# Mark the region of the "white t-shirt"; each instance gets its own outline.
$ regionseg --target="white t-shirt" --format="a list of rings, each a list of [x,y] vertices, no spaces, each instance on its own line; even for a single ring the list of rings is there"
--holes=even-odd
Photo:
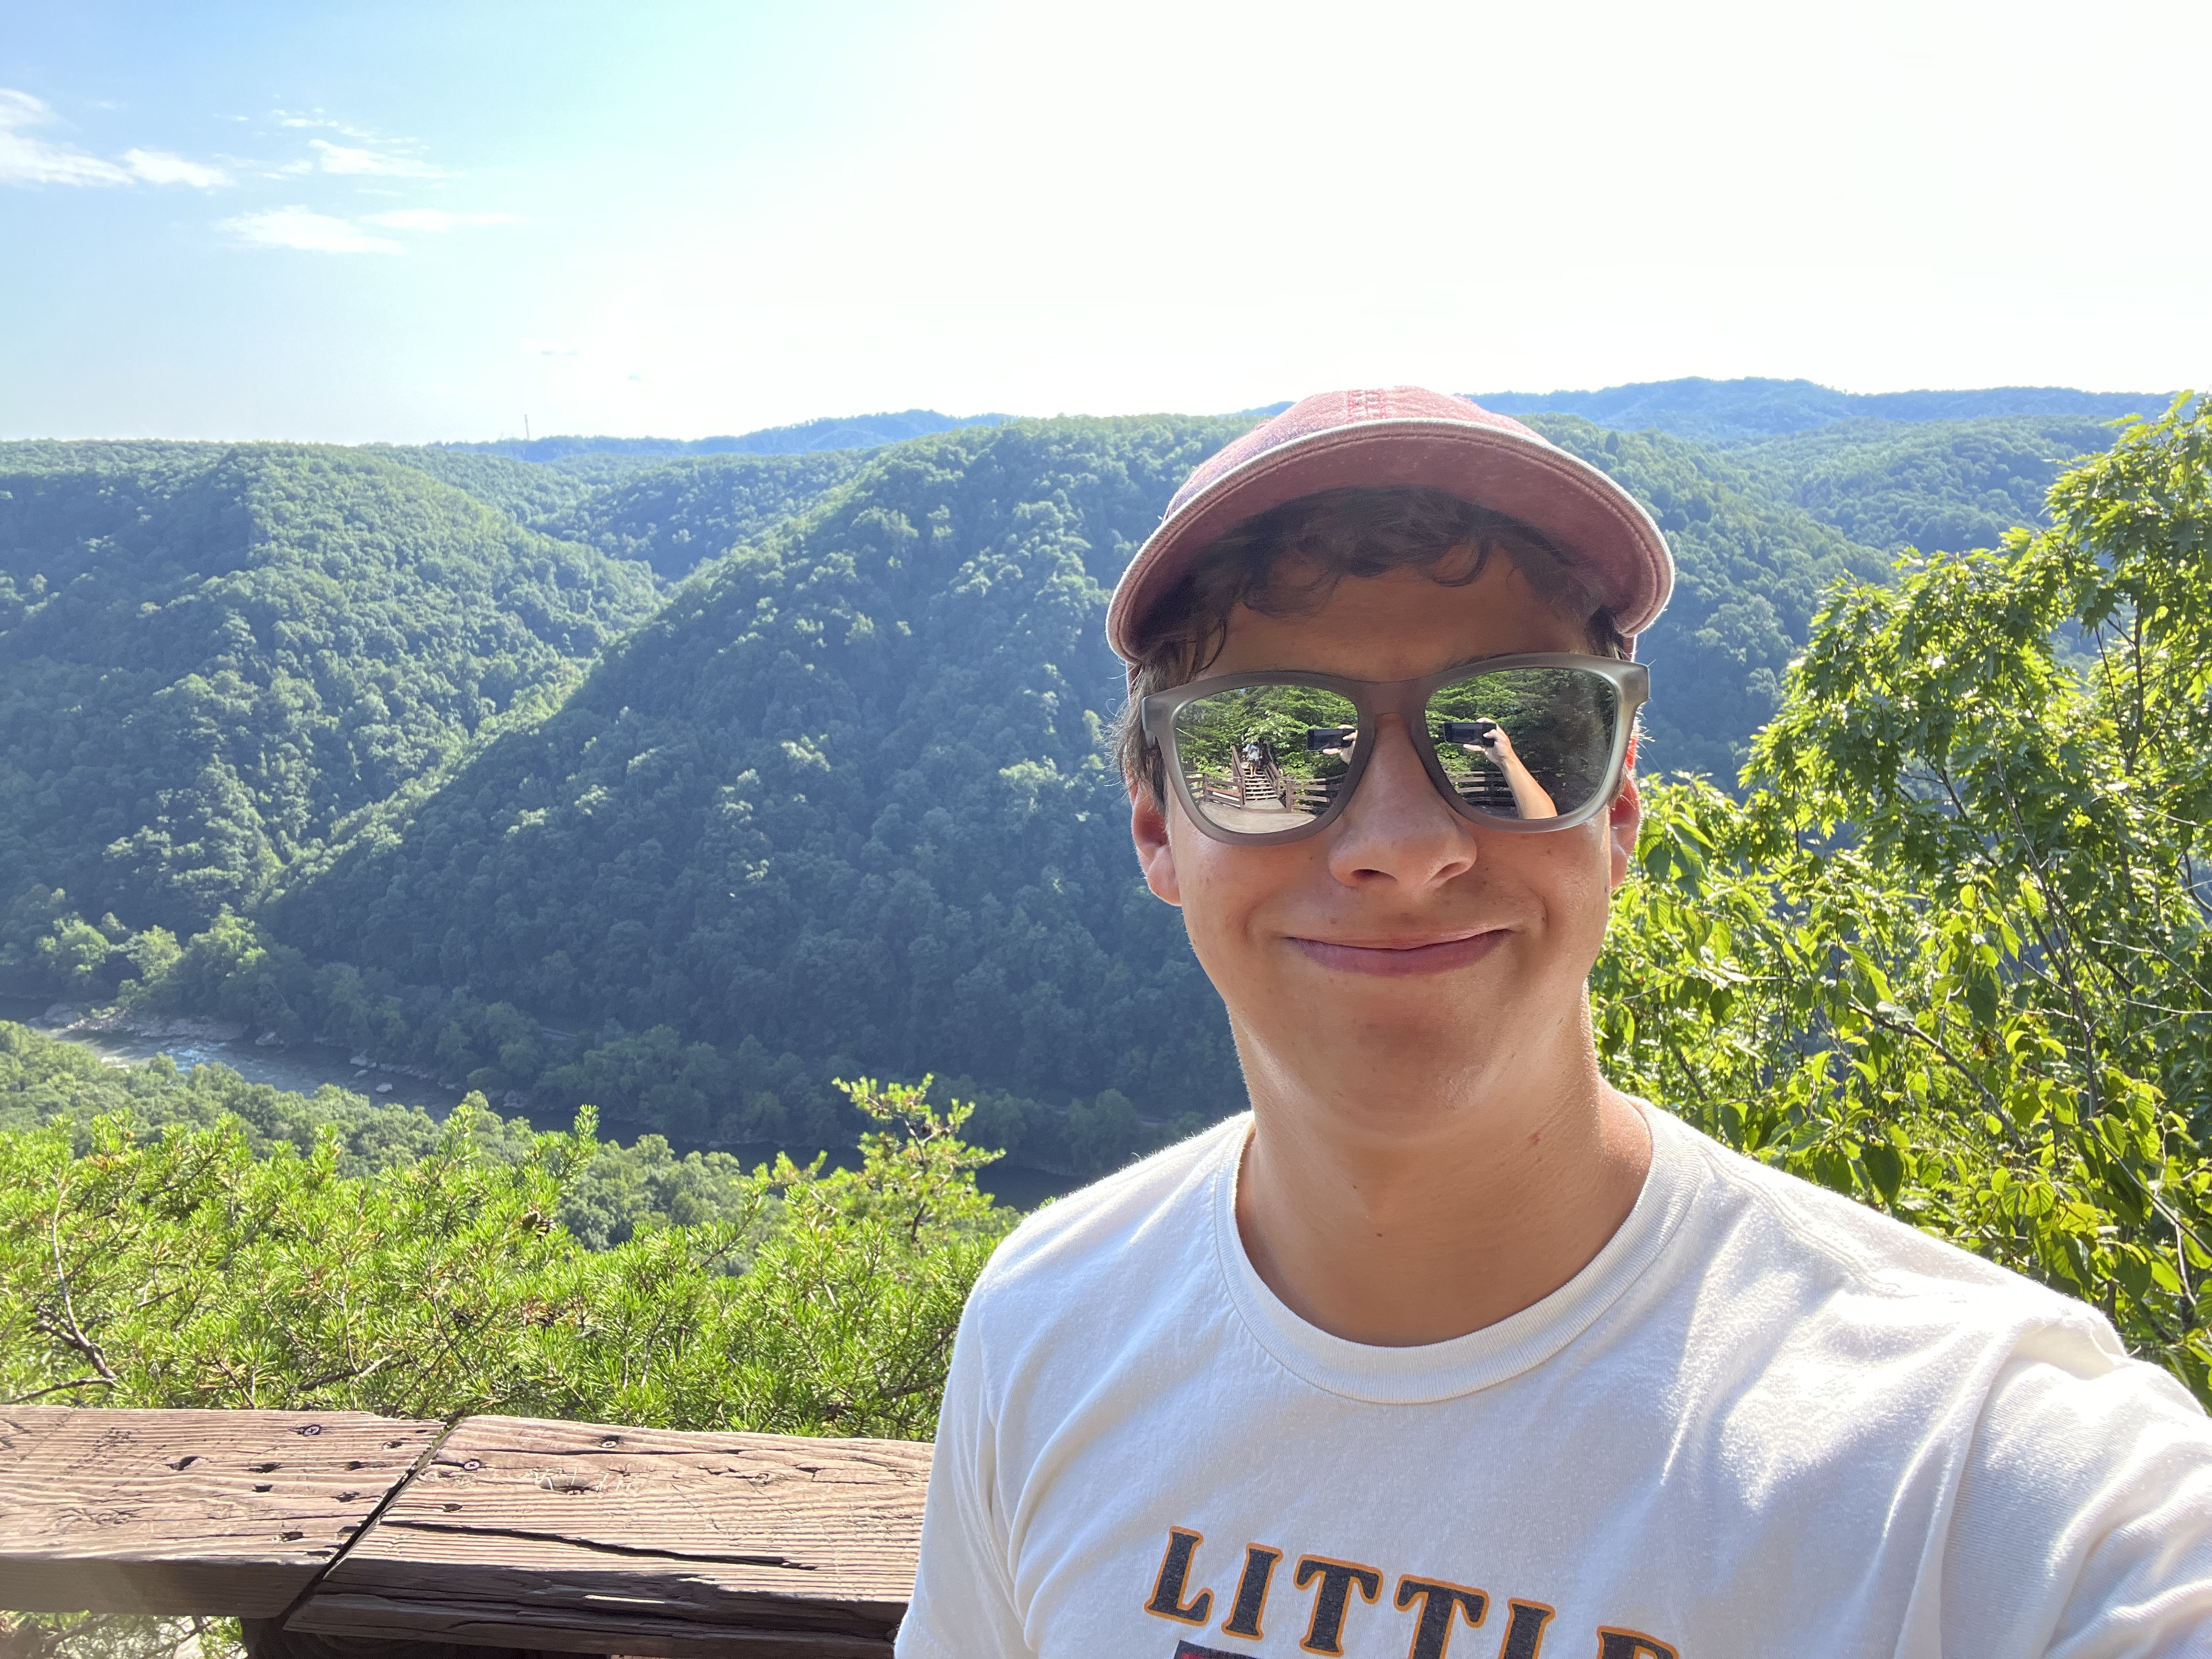
[[[1297,1653],[1377,1659],[1812,1659],[1812,1656],[2092,1656],[2212,1654],[2212,1424],[2178,1382],[2125,1353],[2097,1312],[1836,1196],[1738,1157],[1650,1109],[1655,1158],[1631,1217],[1582,1273],[1544,1301],[1498,1324],[1436,1346],[1383,1349],[1334,1339],[1294,1316],[1254,1272],[1234,1222],[1235,1183],[1249,1118],[1236,1119],[1039,1212],[1000,1247],[960,1325],[931,1481],[915,1600],[896,1640],[898,1659],[1286,1659]]]

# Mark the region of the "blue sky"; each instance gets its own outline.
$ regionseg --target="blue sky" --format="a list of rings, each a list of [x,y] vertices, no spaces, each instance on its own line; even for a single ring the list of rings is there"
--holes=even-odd
[[[580,431],[693,435],[883,408],[1109,412],[1242,408],[1331,385],[1413,380],[1455,390],[1543,390],[1698,374],[1802,375],[1854,390],[2031,383],[2148,391],[2204,382],[2212,352],[2212,221],[2202,205],[2201,65],[2212,59],[2212,6],[2144,0],[2099,4],[1516,4],[830,3],[50,4],[0,3],[0,436],[149,435],[409,441]]]

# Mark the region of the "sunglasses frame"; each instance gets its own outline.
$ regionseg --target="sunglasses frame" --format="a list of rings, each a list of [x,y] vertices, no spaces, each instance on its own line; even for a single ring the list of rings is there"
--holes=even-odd
[[[1139,705],[1142,729],[1159,750],[1175,793],[1194,826],[1211,839],[1235,845],[1275,845],[1300,840],[1322,832],[1340,817],[1364,778],[1380,716],[1396,714],[1401,720],[1432,783],[1459,816],[1490,829],[1516,834],[1549,833],[1577,827],[1608,809],[1619,793],[1638,713],[1649,701],[1649,667],[1644,664],[1579,653],[1541,652],[1472,659],[1419,678],[1382,683],[1289,670],[1209,678],[1148,696]],[[1620,707],[1603,781],[1583,806],[1550,819],[1505,818],[1473,806],[1457,793],[1437,754],[1425,715],[1429,700],[1437,690],[1479,674],[1522,669],[1577,669],[1594,673],[1613,684]],[[1261,832],[1232,831],[1209,822],[1194,797],[1177,754],[1174,718],[1183,706],[1212,695],[1264,685],[1300,685],[1335,692],[1354,703],[1359,720],[1354,751],[1334,799],[1317,817],[1291,830]]]

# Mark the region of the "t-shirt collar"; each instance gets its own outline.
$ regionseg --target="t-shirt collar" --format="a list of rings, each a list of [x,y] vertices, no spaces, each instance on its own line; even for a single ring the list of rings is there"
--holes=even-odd
[[[1630,1215],[1594,1258],[1569,1282],[1534,1305],[1491,1326],[1443,1342],[1409,1347],[1372,1346],[1335,1337],[1307,1322],[1278,1298],[1253,1267],[1236,1224],[1236,1187],[1251,1124],[1249,1115],[1218,1139],[1210,1182],[1217,1252],[1230,1300],[1255,1340],[1289,1370],[1314,1387],[1348,1398],[1379,1404],[1426,1404],[1453,1398],[1507,1381],[1547,1361],[1583,1332],[1651,1265],[1691,1202],[1698,1166],[1688,1129],[1667,1114],[1637,1102],[1651,1131],[1653,1159]]]

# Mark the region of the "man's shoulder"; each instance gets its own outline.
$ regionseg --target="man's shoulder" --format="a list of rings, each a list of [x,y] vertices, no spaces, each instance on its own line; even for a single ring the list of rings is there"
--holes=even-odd
[[[1024,1220],[995,1252],[979,1288],[994,1290],[1073,1269],[1087,1261],[1121,1256],[1127,1249],[1150,1243],[1146,1236],[1165,1223],[1188,1229],[1205,1218],[1212,1181],[1224,1171],[1232,1144],[1240,1145],[1250,1128],[1249,1113],[1224,1121],[1045,1206]]]
[[[1033,1331],[1059,1312],[1094,1319],[1122,1293],[1141,1287],[1156,1295],[1163,1280],[1212,1254],[1213,1187],[1249,1129],[1249,1113],[1229,1119],[1042,1207],[1023,1221],[995,1250],[969,1298],[969,1323],[988,1325],[1003,1316]]]
[[[1711,1267],[1742,1279],[1789,1278],[1830,1307],[1848,1300],[1860,1318],[1964,1334],[1975,1329],[1997,1340],[2021,1340],[2033,1330],[2063,1334],[2076,1364],[2095,1371],[2126,1363],[2124,1349],[2106,1320],[2090,1305],[2041,1285],[1869,1206],[1723,1146],[1680,1120],[1658,1112],[1655,1132],[1680,1138],[1680,1149],[1700,1168],[1701,1206],[1720,1254]]]

